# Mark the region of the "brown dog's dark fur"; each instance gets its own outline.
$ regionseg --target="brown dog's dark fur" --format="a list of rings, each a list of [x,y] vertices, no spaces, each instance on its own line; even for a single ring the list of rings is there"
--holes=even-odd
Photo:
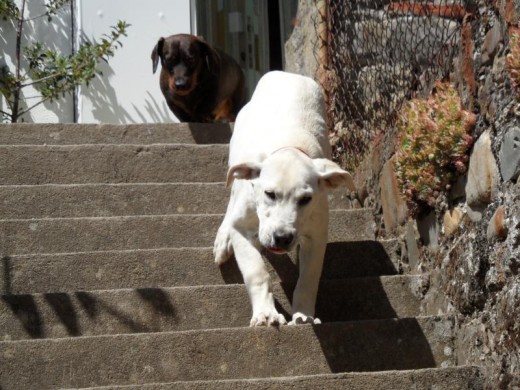
[[[220,50],[211,47],[201,38],[187,34],[179,34],[164,38],[160,38],[152,52],[153,72],[155,73],[160,58],[162,68],[160,78],[160,87],[170,109],[181,122],[199,122],[234,121],[237,114],[245,103],[245,78],[241,69],[235,60]]]

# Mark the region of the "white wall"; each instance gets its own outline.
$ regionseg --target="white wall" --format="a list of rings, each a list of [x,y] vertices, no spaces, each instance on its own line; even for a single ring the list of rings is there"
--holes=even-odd
[[[50,48],[59,50],[65,54],[70,54],[72,49],[71,34],[71,16],[70,7],[67,7],[49,23],[46,17],[36,19],[24,24],[22,47],[36,39]],[[35,108],[21,118],[26,122],[72,122],[74,109],[72,96],[68,95],[64,98],[57,99],[54,103],[47,102]],[[0,20],[0,64],[6,64],[14,73],[16,35],[13,22]],[[29,0],[26,4],[26,18],[33,18],[45,13],[44,1]],[[25,100],[23,104],[29,106],[40,100],[34,97],[41,95],[34,87],[30,86],[22,89],[22,95]],[[0,97],[0,110],[8,111],[6,102]],[[20,6],[22,0],[16,0],[15,3]],[[26,70],[25,62],[21,63]]]
[[[81,88],[79,98],[79,114],[78,121],[82,123],[131,123],[168,122],[177,121],[166,104],[159,87],[160,64],[156,74],[152,74],[151,52],[160,37],[180,33],[190,33],[190,0],[109,0],[79,0],[78,19],[83,35],[90,39],[101,36],[120,20],[124,20],[132,25],[128,29],[128,36],[122,39],[123,45],[110,60],[102,65],[103,77],[91,83],[90,88]]]

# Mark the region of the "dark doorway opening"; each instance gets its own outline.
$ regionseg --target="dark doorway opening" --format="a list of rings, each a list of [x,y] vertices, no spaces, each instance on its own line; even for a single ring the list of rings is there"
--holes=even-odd
[[[281,35],[281,31],[280,27],[281,23],[280,14],[280,6],[278,0],[268,0],[268,16],[269,24],[268,22],[269,44],[269,70],[283,70],[283,61]]]

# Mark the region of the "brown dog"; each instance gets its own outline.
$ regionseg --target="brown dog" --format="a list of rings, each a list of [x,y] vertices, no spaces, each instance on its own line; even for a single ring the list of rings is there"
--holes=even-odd
[[[245,102],[245,77],[237,62],[225,53],[220,50],[211,47],[201,38],[187,34],[179,34],[164,38],[160,38],[152,52],[153,72],[155,73],[160,58],[162,67],[160,78],[160,87],[170,109],[181,122],[200,122],[233,121]]]

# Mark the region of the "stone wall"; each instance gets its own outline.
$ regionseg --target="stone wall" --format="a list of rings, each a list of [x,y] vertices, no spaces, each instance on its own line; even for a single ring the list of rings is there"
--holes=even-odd
[[[457,322],[456,351],[457,363],[482,366],[489,389],[520,388],[520,181],[520,94],[515,91],[505,64],[510,50],[509,30],[519,24],[520,2],[516,0],[469,0],[464,3],[467,13],[461,28],[450,78],[459,91],[465,108],[477,114],[478,122],[472,136],[476,139],[470,155],[468,172],[439,197],[435,207],[415,218],[411,218],[397,182],[392,159],[395,153],[395,130],[387,131],[373,139],[369,153],[358,166],[355,173],[357,193],[351,195],[351,207],[373,207],[377,222],[376,234],[380,238],[398,237],[401,248],[400,273],[425,274],[423,307],[424,313],[453,314]],[[293,51],[287,57],[291,62],[286,69],[316,77],[316,47],[305,45],[315,39],[314,24],[300,24],[285,47]],[[312,0],[300,0],[298,21],[313,20],[309,15],[316,15]],[[373,8],[380,3],[367,1],[366,5],[369,24],[374,22]],[[354,37],[349,42],[359,42]]]
[[[520,184],[517,177],[520,170],[520,102],[505,65],[505,59],[509,51],[509,30],[512,25],[517,25],[520,5],[512,0],[478,2],[475,15],[468,17],[461,33],[461,39],[451,78],[461,94],[465,108],[478,114],[478,123],[473,135],[476,141],[471,152],[468,172],[455,183],[447,193],[441,195],[435,207],[416,218],[409,217],[396,180],[391,159],[394,151],[393,134],[384,134],[374,141],[371,154],[357,170],[358,200],[375,208],[379,222],[378,237],[399,237],[402,246],[401,273],[422,273],[429,275],[428,288],[424,294],[423,307],[425,313],[453,314],[456,318],[458,331],[456,340],[458,364],[475,364],[483,367],[489,388],[519,388],[520,380]]]
[[[317,78],[318,62],[318,39],[317,35],[318,11],[315,5],[315,0],[299,0],[297,13],[294,28],[284,47],[285,59],[284,70],[293,73],[305,75],[310,77]]]

